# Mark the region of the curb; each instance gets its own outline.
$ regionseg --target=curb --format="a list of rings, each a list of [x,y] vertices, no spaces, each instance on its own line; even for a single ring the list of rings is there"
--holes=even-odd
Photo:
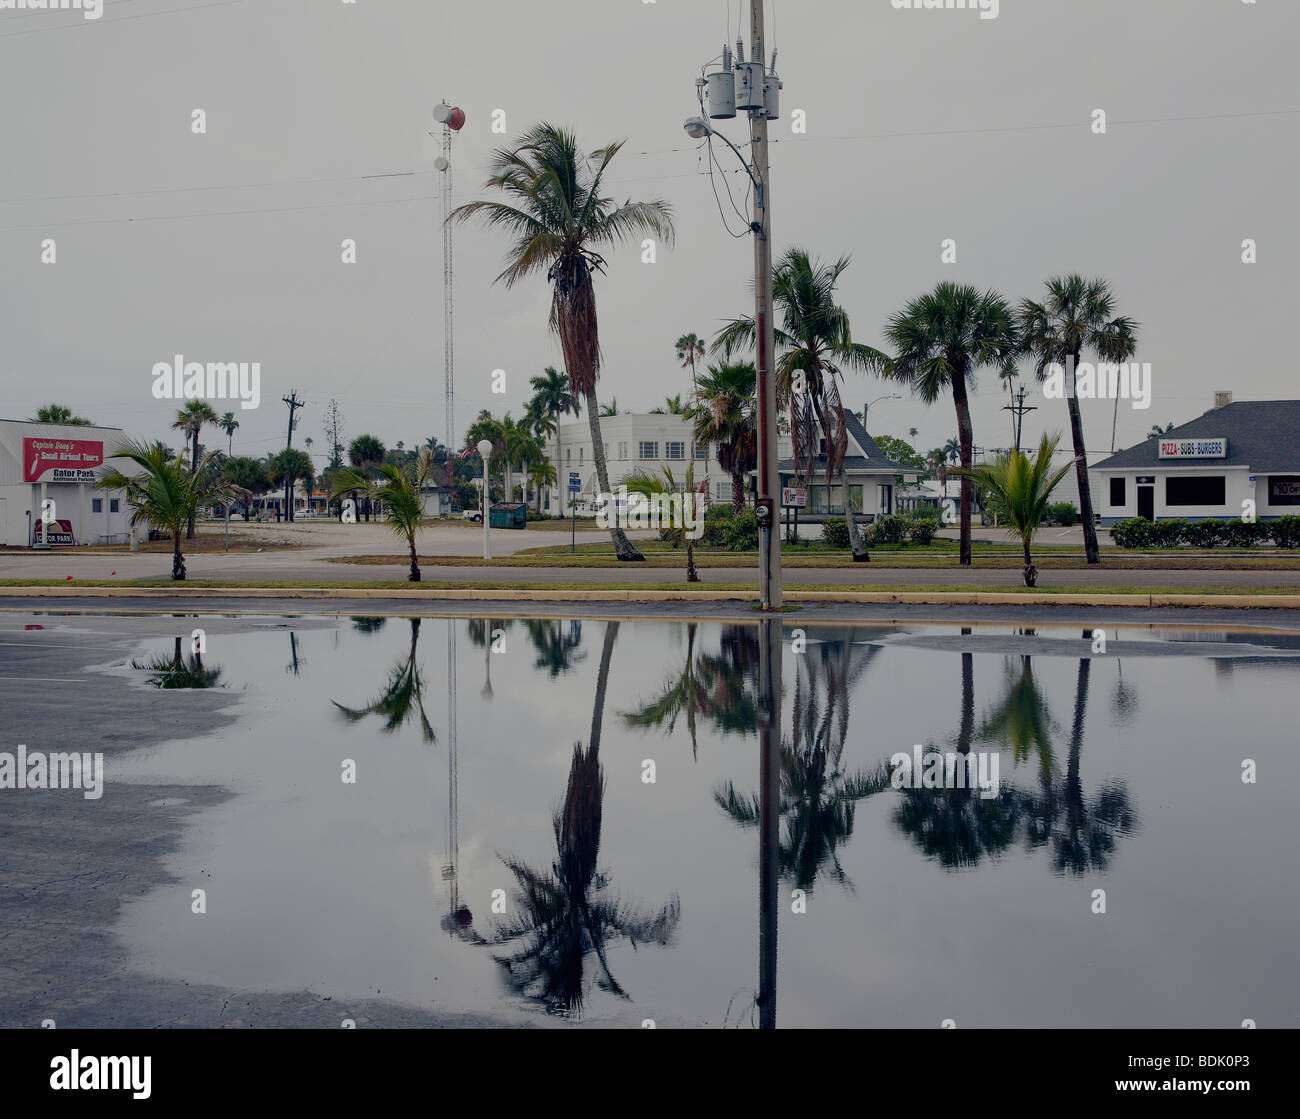
[[[369,599],[443,601],[600,602],[758,601],[758,591],[660,590],[625,590],[399,589],[291,588],[49,587],[0,587],[0,598],[146,598],[330,600],[335,599]],[[1116,593],[1112,594],[1038,594],[970,592],[827,591],[786,591],[785,602],[796,603],[1046,606],[1097,606],[1209,608],[1300,609],[1300,595],[1238,594],[1217,595]]]

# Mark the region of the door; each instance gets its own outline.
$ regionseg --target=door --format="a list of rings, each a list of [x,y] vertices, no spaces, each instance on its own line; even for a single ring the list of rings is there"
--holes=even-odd
[[[1149,485],[1137,486],[1137,508],[1138,516],[1154,521],[1154,486]]]

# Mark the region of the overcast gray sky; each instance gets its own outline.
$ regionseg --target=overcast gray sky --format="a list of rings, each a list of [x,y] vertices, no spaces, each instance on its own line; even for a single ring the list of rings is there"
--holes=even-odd
[[[454,155],[457,201],[479,196],[489,151],[539,119],[571,124],[586,147],[628,139],[610,175],[619,198],[663,198],[676,210],[678,243],[647,266],[633,247],[616,254],[597,288],[605,366],[599,396],[642,411],[690,384],[673,359],[673,340],[750,310],[751,245],[727,236],[699,155],[680,123],[696,110],[694,76],[735,32],[742,0],[470,0],[106,0],[97,22],[74,12],[0,11],[0,308],[5,418],[25,418],[51,399],[138,436],[167,438],[176,405],[150,396],[152,365],[179,353],[198,361],[261,361],[262,407],[241,413],[235,452],[259,455],[283,446],[290,388],[309,401],[295,443],[310,434],[321,462],[323,404],[338,397],[349,437],[370,430],[391,445],[443,434],[442,263],[433,107],[444,96],[469,114]],[[767,8],[785,91],[773,149],[774,245],[854,257],[839,294],[859,340],[878,345],[887,316],[942,278],[994,287],[1013,299],[1038,294],[1049,273],[1078,270],[1110,279],[1122,310],[1142,322],[1138,359],[1153,364],[1154,403],[1148,412],[1120,406],[1120,446],[1139,440],[1153,422],[1184,421],[1208,409],[1215,388],[1249,399],[1295,397],[1296,186],[1300,160],[1299,3],[1285,0],[1002,0],[997,20],[964,10],[895,10],[889,0],[774,0]],[[457,432],[481,409],[522,411],[530,377],[563,360],[546,327],[546,283],[492,287],[506,244],[501,234],[463,226],[456,242]],[[934,447],[956,432],[952,404],[878,403],[869,427]],[[1007,445],[1010,424],[996,375],[983,375],[973,409],[977,445]],[[1025,434],[1067,429],[1064,405],[1035,389]],[[1084,404],[1089,449],[1110,446],[1111,403]],[[855,406],[895,389],[851,373],[844,395]],[[341,239],[357,240],[359,263],[340,263]],[[1258,264],[1241,263],[1242,239],[1258,240]],[[42,239],[57,240],[57,265],[40,263]],[[939,262],[944,238],[957,240],[957,264]],[[489,377],[506,369],[508,394],[493,396]],[[1090,131],[1095,108],[1108,112],[1108,135]],[[807,135],[791,134],[792,110],[807,112]],[[207,111],[207,135],[191,133],[193,109]],[[505,110],[507,137],[489,131],[496,109]],[[746,128],[738,120],[722,126],[740,144]]]

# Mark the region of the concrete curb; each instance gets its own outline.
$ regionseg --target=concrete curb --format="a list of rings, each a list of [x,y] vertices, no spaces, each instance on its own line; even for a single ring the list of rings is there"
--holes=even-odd
[[[293,588],[81,587],[0,587],[0,597],[31,598],[129,598],[258,599],[265,598],[299,600],[365,599],[441,601],[603,602],[758,601],[757,591],[719,590],[615,590],[399,589]],[[788,591],[784,597],[788,603],[853,603],[938,605],[1091,606],[1300,609],[1300,595],[1232,594],[1227,595],[1111,593],[1054,595],[1006,592],[910,592],[829,590],[825,591]]]

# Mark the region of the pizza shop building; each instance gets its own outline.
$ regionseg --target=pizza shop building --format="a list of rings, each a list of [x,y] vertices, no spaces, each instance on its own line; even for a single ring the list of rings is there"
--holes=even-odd
[[[1240,518],[1253,500],[1255,515],[1260,521],[1300,513],[1300,401],[1242,401],[1215,407],[1198,418],[1119,453],[1090,468],[1099,480],[1097,509],[1103,526],[1138,515],[1154,520],[1179,518],[1189,520]]]
[[[127,542],[130,533],[129,510],[123,492],[94,489],[94,484],[103,471],[107,456],[124,439],[122,429],[6,420],[0,420],[0,544],[15,547],[30,546],[42,537],[42,501],[53,501],[49,539],[50,546],[69,546]]]

